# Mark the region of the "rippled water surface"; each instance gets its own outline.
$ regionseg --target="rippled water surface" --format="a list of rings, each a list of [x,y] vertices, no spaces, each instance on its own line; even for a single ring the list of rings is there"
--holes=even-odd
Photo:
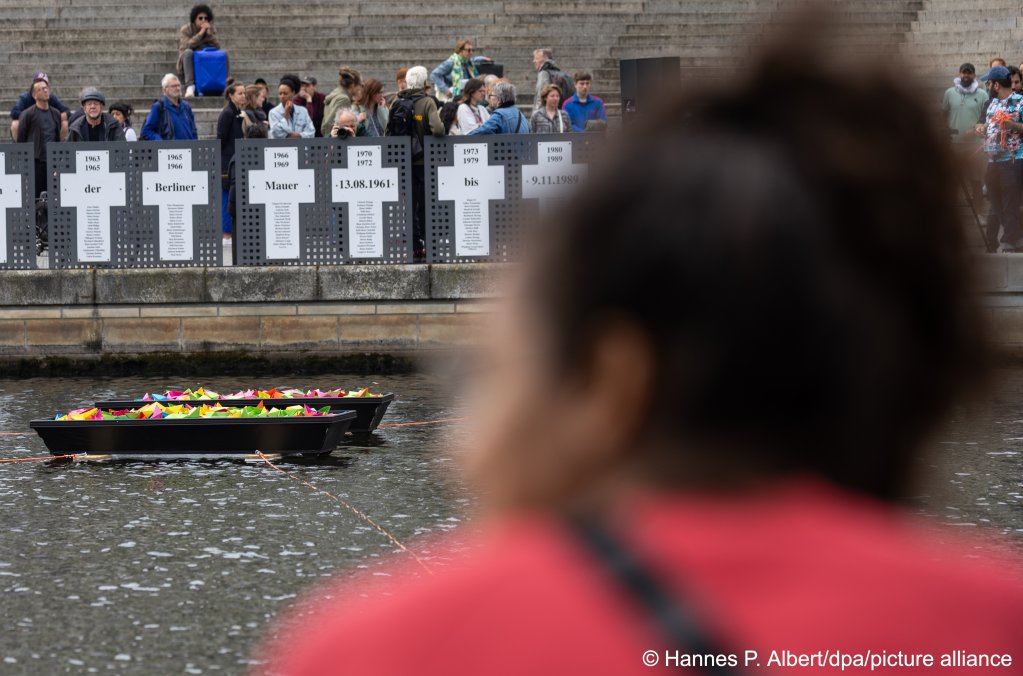
[[[227,461],[77,463],[58,467],[36,462],[0,465],[0,674],[108,673],[244,673],[269,621],[315,581],[335,571],[382,565],[400,555],[391,543],[336,502],[261,464]],[[449,438],[458,431],[453,425],[382,428],[367,439],[349,439],[325,461],[283,460],[280,466],[366,512],[400,540],[450,530],[463,520],[470,507],[467,490],[454,483]],[[10,433],[29,432],[27,423],[100,398],[128,398],[169,386],[195,386],[196,382],[227,392],[255,384],[228,377],[195,381],[50,379],[0,381],[0,458],[46,455],[45,447],[35,433],[10,437]],[[317,376],[311,379],[278,378],[262,383],[301,386],[352,386],[374,381],[373,390],[397,393],[384,423],[434,420],[456,416],[451,399],[420,375],[381,378]]]
[[[382,566],[401,556],[389,541],[337,503],[263,465],[224,461],[78,463],[58,467],[39,462],[0,465],[0,674],[121,673],[160,674],[245,673],[271,621],[311,585],[329,575]],[[415,542],[417,535],[443,533],[463,523],[475,504],[472,493],[455,478],[451,439],[460,432],[458,425],[384,427],[366,440],[349,439],[325,461],[283,461],[282,467],[365,511],[401,540]],[[992,402],[952,421],[935,445],[934,477],[923,510],[964,528],[990,527],[1023,544],[1023,371],[1008,371]],[[256,384],[324,387],[374,383],[373,390],[397,393],[384,423],[429,421],[461,414],[453,398],[427,376],[373,378],[337,375],[307,378],[171,380],[149,379],[43,379],[0,381],[0,459],[44,455],[46,450],[27,422],[100,399],[129,398],[147,391],[204,384],[224,392]]]

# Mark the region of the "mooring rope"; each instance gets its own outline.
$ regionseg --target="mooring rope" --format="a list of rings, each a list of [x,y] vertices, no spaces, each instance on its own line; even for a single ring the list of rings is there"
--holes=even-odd
[[[0,463],[13,463],[35,461],[55,460],[56,459],[74,458],[76,454],[65,454],[63,455],[56,455],[7,459],[0,459]]]
[[[394,536],[367,515],[339,497],[277,466],[261,451],[257,451],[258,457],[270,467],[290,478],[303,484],[316,492],[322,493],[338,503],[368,523],[376,530],[395,544],[399,549],[408,554],[431,576],[435,573],[412,551],[403,544]]]
[[[452,418],[421,422],[393,423],[377,425],[380,427],[384,427],[391,428],[398,427],[419,426],[463,421],[467,418],[461,417],[457,418]]]

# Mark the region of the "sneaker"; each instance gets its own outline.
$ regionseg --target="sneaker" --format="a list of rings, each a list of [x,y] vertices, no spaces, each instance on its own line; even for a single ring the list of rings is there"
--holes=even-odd
[[[194,85],[189,85],[186,90],[184,96],[186,98],[194,98],[196,94]]]

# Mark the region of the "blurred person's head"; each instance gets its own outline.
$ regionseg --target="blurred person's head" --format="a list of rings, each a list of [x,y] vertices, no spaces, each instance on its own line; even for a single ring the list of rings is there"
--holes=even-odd
[[[1012,79],[1010,70],[1003,66],[995,66],[979,78],[986,83],[993,98],[1005,98],[1012,94]]]
[[[421,66],[414,66],[407,71],[405,77],[405,81],[408,89],[423,89],[427,79],[427,71],[425,67]]]
[[[181,98],[181,84],[179,79],[175,74],[169,73],[164,75],[161,81],[161,87],[164,94],[171,102],[175,103]]]
[[[490,73],[485,75],[483,79],[485,90],[484,98],[488,97],[493,87],[499,80],[498,76],[492,73]]]
[[[905,495],[926,435],[978,373],[985,347],[978,313],[970,298],[968,253],[956,205],[956,182],[948,146],[900,80],[873,69],[833,70],[813,55],[794,51],[765,58],[738,87],[706,91],[668,108],[622,141],[611,161],[594,168],[586,189],[524,248],[533,253],[522,269],[509,309],[495,322],[489,370],[481,383],[470,467],[493,507],[567,509],[633,490],[740,490],[788,477],[817,476],[850,490],[892,500]],[[818,103],[821,91],[830,91],[829,114],[821,115]],[[748,115],[748,101],[757,101],[757,115]]]
[[[395,80],[396,82],[397,91],[402,91],[407,88],[406,77],[408,69],[406,68],[402,68],[397,71]]]
[[[133,107],[129,102],[123,101],[117,101],[110,106],[110,114],[120,123],[122,127],[128,127],[131,123],[131,118],[134,112]]]
[[[496,107],[502,107],[515,104],[517,94],[515,86],[509,82],[505,81],[500,81],[494,85],[491,91],[492,101]]]
[[[196,4],[190,11],[190,23],[198,29],[200,29],[206,25],[210,24],[214,21],[214,16],[211,8],[205,4]]]
[[[483,80],[476,78],[471,78],[465,84],[462,89],[461,100],[466,103],[472,105],[477,105],[481,102],[485,95],[486,89]]]
[[[989,69],[997,66],[1006,67],[1007,63],[1004,58],[996,56],[991,59],[989,63]]]
[[[246,94],[246,86],[241,82],[231,82],[225,90],[225,98],[239,108],[245,107],[247,99]]]
[[[533,51],[533,55],[532,62],[535,69],[539,70],[543,63],[549,60],[553,59],[553,50],[549,48],[538,48]]]
[[[362,77],[358,70],[346,66],[339,69],[339,77],[338,86],[351,96],[353,88],[362,83]]]
[[[50,93],[48,80],[40,78],[33,81],[30,91],[35,104],[41,109],[45,109],[48,105]]]
[[[1015,93],[1019,93],[1023,92],[1023,82],[1021,82],[1021,71],[1015,66],[1008,66],[1007,69],[1010,75],[1010,88]]]
[[[266,96],[266,90],[264,86],[256,84],[245,86],[246,106],[244,107],[255,109],[261,108],[263,102]]]
[[[974,82],[976,75],[974,64],[966,62],[960,66],[959,71],[960,85],[965,88],[969,88]]]
[[[300,84],[297,76],[291,75],[285,75],[280,79],[278,89],[278,101],[283,105],[291,101],[300,88]]]
[[[383,87],[383,83],[375,79],[370,78],[364,82],[361,88],[360,95],[356,102],[365,108],[372,109],[384,104]]]
[[[560,103],[561,93],[557,85],[550,84],[545,86],[541,90],[540,99],[548,109],[556,109]]]
[[[583,71],[575,73],[574,78],[575,87],[577,98],[581,101],[585,101],[588,97],[592,81],[592,75],[588,72]]]

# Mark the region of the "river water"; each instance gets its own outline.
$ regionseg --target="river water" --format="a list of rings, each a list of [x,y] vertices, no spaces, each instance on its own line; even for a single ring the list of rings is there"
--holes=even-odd
[[[35,461],[0,465],[0,674],[125,673],[155,674],[246,673],[271,622],[301,594],[324,577],[384,566],[403,555],[389,541],[341,505],[262,464],[223,460],[209,461],[80,463],[60,466]],[[280,466],[366,512],[403,542],[449,531],[468,521],[476,499],[454,471],[453,441],[460,432],[457,424],[382,428],[367,439],[347,441],[325,461],[284,460]],[[930,484],[918,497],[917,509],[969,530],[987,526],[1023,547],[1023,370],[1002,372],[1002,384],[989,403],[954,418],[935,442]],[[461,415],[457,401],[433,378],[419,375],[372,378],[337,374],[301,378],[268,378],[256,383],[233,378],[181,379],[27,379],[0,382],[0,458],[46,455],[42,442],[28,430],[28,423],[98,399],[130,398],[147,391],[202,385],[221,391],[273,385],[320,387],[371,385],[374,391],[397,393],[384,423],[431,421]]]

